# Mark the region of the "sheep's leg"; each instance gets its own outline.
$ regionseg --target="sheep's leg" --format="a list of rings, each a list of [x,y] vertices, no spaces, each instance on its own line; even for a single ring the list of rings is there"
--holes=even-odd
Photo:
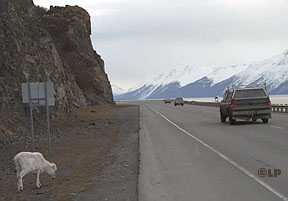
[[[40,177],[40,169],[39,171],[38,169],[37,174],[36,187],[39,188],[41,188]]]
[[[24,187],[23,189],[23,178],[28,172],[24,170],[20,171],[18,179],[18,191],[23,191]]]
[[[18,191],[21,191],[20,185],[21,186],[20,176],[17,176],[17,187]],[[23,187],[23,184],[22,185]]]
[[[19,186],[19,182],[20,174],[18,170],[17,171],[16,175],[17,177],[17,185],[18,191],[20,191]]]
[[[17,177],[17,185],[18,191],[23,191],[23,175],[22,177],[20,172],[19,175]]]
[[[19,183],[20,185],[19,179],[20,181],[20,169],[18,161],[15,161],[16,170],[17,182],[17,187],[19,192],[20,190],[19,185],[20,187]]]

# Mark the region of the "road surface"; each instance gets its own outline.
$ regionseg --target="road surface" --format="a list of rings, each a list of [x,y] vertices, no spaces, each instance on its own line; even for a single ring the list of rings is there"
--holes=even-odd
[[[240,122],[236,125],[220,124],[218,108],[187,105],[183,107],[175,107],[171,104],[167,104],[157,101],[138,102],[141,106],[141,122],[140,143],[141,161],[139,181],[139,201],[146,201],[269,201],[288,200],[288,114],[273,114],[273,120],[268,124]],[[277,177],[258,177],[258,168],[272,169],[281,169],[281,175]]]

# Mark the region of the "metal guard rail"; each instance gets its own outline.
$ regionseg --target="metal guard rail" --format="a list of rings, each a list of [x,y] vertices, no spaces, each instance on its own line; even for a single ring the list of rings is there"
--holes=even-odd
[[[273,112],[288,113],[288,104],[273,104],[272,106],[272,110]]]
[[[212,102],[207,102],[191,101],[185,101],[186,104],[189,104],[202,106],[219,107],[220,103]],[[288,113],[288,104],[273,104],[272,107],[272,112],[287,113]]]

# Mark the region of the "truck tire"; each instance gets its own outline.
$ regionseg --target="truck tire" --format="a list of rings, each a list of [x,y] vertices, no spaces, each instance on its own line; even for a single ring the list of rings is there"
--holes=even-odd
[[[262,120],[264,124],[267,124],[269,121],[269,119],[267,118],[263,118]]]
[[[220,114],[220,118],[222,123],[225,123],[226,121],[226,117],[221,111]]]
[[[236,121],[236,119],[235,119],[231,116],[229,116],[229,121],[230,125],[234,125]]]

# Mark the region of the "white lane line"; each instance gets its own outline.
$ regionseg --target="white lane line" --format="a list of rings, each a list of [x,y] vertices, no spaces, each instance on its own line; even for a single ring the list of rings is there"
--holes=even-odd
[[[283,130],[285,128],[278,126],[270,125],[271,128],[274,128]]]
[[[160,116],[185,134],[191,137],[202,145],[210,150],[215,153],[223,159],[229,163],[237,169],[241,171],[241,172],[255,181],[269,191],[284,201],[288,201],[288,199],[286,196],[279,192],[268,184],[261,180],[256,176],[254,175],[249,171],[222,153],[200,139],[190,133],[184,129],[179,126],[175,123],[166,117],[165,115],[158,111],[156,111],[146,105],[149,109],[157,114],[161,115]]]

